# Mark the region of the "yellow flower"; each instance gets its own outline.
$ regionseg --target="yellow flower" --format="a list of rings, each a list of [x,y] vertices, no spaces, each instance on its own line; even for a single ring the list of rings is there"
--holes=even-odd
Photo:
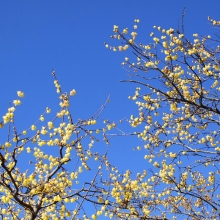
[[[123,50],[127,50],[129,46],[127,45],[126,44],[123,48]]]
[[[22,97],[24,97],[24,93],[20,91],[17,91],[17,93],[18,97],[24,98]]]
[[[148,45],[144,47],[146,50],[150,50],[152,48]]]
[[[119,51],[122,51],[124,49],[122,48],[124,47],[120,46],[118,47]]]
[[[47,130],[44,128],[42,128],[41,133],[41,134],[46,135],[47,134]]]
[[[114,25],[113,30],[113,32],[117,32],[118,30],[118,26],[116,25]]]
[[[18,105],[22,104],[21,103],[20,100],[14,100],[13,102],[15,106]]]
[[[10,147],[11,145],[11,143],[7,142],[5,144],[6,147]]]
[[[46,113],[50,113],[51,111],[51,109],[47,107],[46,109]]]
[[[122,33],[127,34],[128,32],[128,28],[125,28]]]
[[[153,39],[157,45],[158,41],[159,43],[159,39],[155,37]]]
[[[97,216],[93,214],[91,217],[92,217],[92,219],[96,220],[97,218]]]
[[[70,96],[74,96],[76,94],[76,90],[74,89],[70,91]]]
[[[66,203],[69,202],[69,198],[65,198],[64,200]]]
[[[134,39],[137,35],[137,32],[132,32],[131,34]]]
[[[32,125],[31,128],[31,130],[36,130],[36,126],[34,125]]]
[[[52,129],[54,127],[53,122],[49,121],[48,124],[49,129]]]
[[[129,42],[130,44],[134,44],[134,43],[133,39],[130,39]]]

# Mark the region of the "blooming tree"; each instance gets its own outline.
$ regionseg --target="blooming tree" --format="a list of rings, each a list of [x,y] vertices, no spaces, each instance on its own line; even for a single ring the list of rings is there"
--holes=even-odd
[[[143,173],[138,173],[136,179],[132,178],[129,170],[114,182],[111,195],[121,207],[114,215],[124,219],[220,219],[220,213],[220,139],[220,88],[219,84],[220,74],[220,48],[218,35],[215,40],[209,36],[201,36],[196,33],[191,37],[187,37],[184,31],[184,11],[182,17],[181,29],[176,30],[172,28],[166,29],[154,26],[157,32],[151,32],[152,43],[148,44],[136,42],[139,19],[135,19],[134,30],[129,34],[128,28],[120,29],[116,24],[113,29],[114,34],[111,38],[120,40],[122,44],[118,46],[111,46],[105,42],[106,47],[114,51],[125,51],[130,48],[136,61],[126,57],[122,64],[130,73],[130,79],[121,81],[134,83],[138,85],[134,94],[128,98],[135,101],[138,108],[139,113],[137,116],[131,115],[129,122],[131,126],[135,128],[138,137],[141,141],[136,150],[144,149],[144,157],[148,162]],[[217,28],[220,22],[208,17],[209,22]]]
[[[220,48],[218,39],[213,39],[209,36],[202,36],[195,34],[191,37],[187,37],[184,31],[184,12],[182,18],[182,30],[166,29],[154,26],[158,33],[151,33],[153,40],[151,44],[137,43],[137,30],[140,19],[135,19],[134,29],[128,38],[128,28],[121,30],[115,24],[112,38],[122,41],[121,46],[111,46],[105,43],[106,47],[116,51],[125,51],[131,49],[136,61],[132,61],[127,56],[122,64],[130,73],[130,78],[121,82],[131,82],[138,85],[134,94],[128,98],[134,100],[138,108],[138,115],[131,115],[129,122],[135,134],[140,140],[136,150],[144,150],[143,159],[146,159],[146,165],[141,172],[134,176],[129,169],[124,173],[120,173],[117,168],[111,165],[107,157],[107,151],[103,154],[93,151],[93,144],[100,139],[98,135],[109,145],[109,140],[107,131],[117,127],[117,123],[112,123],[105,119],[105,128],[99,128],[96,123],[109,100],[90,118],[74,120],[70,110],[70,97],[76,94],[75,89],[67,93],[63,92],[54,72],[52,72],[56,89],[60,99],[60,109],[53,119],[47,120],[47,114],[53,114],[48,107],[35,123],[31,124],[29,128],[19,132],[16,126],[16,116],[15,112],[25,94],[21,90],[17,92],[18,97],[8,109],[0,125],[1,129],[7,129],[8,135],[0,147],[0,216],[4,219],[40,219],[45,220],[72,219],[96,219],[103,215],[108,218],[119,219],[212,219],[220,219],[220,177],[220,139],[219,121],[220,109],[219,87],[220,67],[219,54]],[[219,26],[220,22],[215,20],[208,18],[213,26]],[[88,181],[86,172],[94,172],[93,178]],[[98,162],[97,166],[91,166],[91,158]]]
[[[94,205],[108,205],[108,200],[104,199],[108,193],[106,193],[104,187],[100,188],[99,183],[103,181],[102,173],[102,169],[108,170],[110,165],[106,156],[107,152],[101,155],[97,152],[93,152],[92,148],[97,140],[97,136],[101,131],[104,135],[105,129],[96,128],[96,122],[109,100],[93,115],[89,118],[84,120],[79,119],[75,121],[70,111],[70,97],[76,95],[74,88],[69,94],[62,92],[61,87],[53,70],[54,83],[60,100],[60,108],[57,114],[50,120],[46,120],[48,114],[52,114],[51,109],[47,108],[37,121],[24,131],[19,131],[16,126],[16,116],[15,111],[21,103],[21,99],[26,95],[20,91],[16,92],[18,97],[8,109],[0,125],[1,129],[9,130],[4,142],[0,147],[0,213],[1,219],[40,219],[44,220],[53,219],[76,219],[79,215],[89,220],[84,203],[88,202]],[[83,173],[91,170],[89,163],[93,159],[100,164],[94,168],[94,174],[92,179],[85,178],[81,184],[79,180]],[[103,135],[106,143],[108,143],[107,138]],[[96,218],[96,214],[91,217]]]

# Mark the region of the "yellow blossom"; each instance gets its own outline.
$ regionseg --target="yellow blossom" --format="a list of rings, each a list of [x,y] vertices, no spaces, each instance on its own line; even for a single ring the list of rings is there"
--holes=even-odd
[[[13,102],[15,106],[22,104],[21,103],[21,101],[19,100],[14,100]]]
[[[20,91],[17,91],[17,93],[18,97],[22,97],[20,98],[24,97],[24,93]]]
[[[76,90],[74,89],[70,91],[70,96],[72,96],[76,95]]]

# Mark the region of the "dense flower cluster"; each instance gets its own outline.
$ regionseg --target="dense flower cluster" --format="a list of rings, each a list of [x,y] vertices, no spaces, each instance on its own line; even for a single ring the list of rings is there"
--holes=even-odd
[[[136,30],[140,20],[136,19],[133,31],[129,34],[128,28],[122,29],[115,25],[113,30],[114,34],[111,38],[121,40],[124,46],[111,46],[105,43],[106,47],[114,51],[123,51],[131,48],[137,60],[133,62],[127,56],[122,64],[130,73],[131,79],[121,81],[139,84],[133,96],[127,97],[136,103],[139,112],[137,116],[131,115],[129,122],[132,127],[142,129],[137,135],[142,142],[144,147],[138,145],[137,150],[144,148],[146,152],[144,158],[151,164],[150,175],[146,176],[139,174],[135,180],[128,176],[121,180],[117,180],[111,194],[121,206],[116,215],[132,219],[166,219],[171,217],[175,219],[181,218],[192,219],[208,219],[219,219],[220,173],[219,161],[220,141],[219,119],[220,113],[220,99],[219,95],[220,65],[219,56],[220,48],[218,39],[212,39],[210,35],[202,37],[195,33],[189,40],[185,35],[184,30],[167,29],[155,26],[156,32],[151,32],[152,44],[137,43],[136,38],[138,34]],[[219,25],[220,23],[210,18],[207,19],[214,25]]]
[[[19,98],[13,101],[13,106],[9,108],[4,116],[0,127],[3,129],[8,127],[14,131],[9,133],[5,141],[1,146],[0,157],[0,212],[3,220],[16,219],[31,219],[54,220],[70,218],[74,219],[79,215],[84,215],[84,219],[89,219],[82,207],[82,205],[85,201],[102,206],[109,203],[103,201],[105,195],[102,183],[98,188],[98,177],[102,176],[102,169],[110,169],[110,165],[106,156],[93,152],[92,148],[97,140],[95,135],[100,133],[104,129],[95,127],[97,120],[105,107],[108,101],[100,108],[98,112],[88,119],[84,120],[73,121],[69,106],[70,106],[70,97],[76,95],[76,90],[73,89],[69,94],[62,92],[59,82],[56,78],[54,70],[52,74],[55,78],[54,82],[57,92],[60,96],[60,109],[52,120],[47,120],[47,114],[51,114],[51,109],[47,107],[45,111],[34,124],[21,132],[18,131],[15,124],[16,118],[14,112],[21,103],[20,98],[24,98],[24,93],[20,91],[16,92]],[[89,162],[92,158],[96,161],[100,162],[92,180],[87,183],[80,182],[80,177],[82,173],[91,170]],[[29,160],[26,171],[22,171],[25,164]],[[24,155],[27,159],[23,160],[21,155]],[[22,169],[19,161],[22,160]],[[96,214],[101,215],[101,210]],[[96,197],[99,197],[98,202]]]
[[[152,43],[148,44],[141,43],[137,44],[137,31],[140,20],[135,18],[133,29],[128,38],[129,28],[121,29],[114,24],[112,38],[124,42],[119,46],[111,46],[105,42],[105,47],[115,51],[125,51],[131,48],[135,56],[136,62],[126,56],[122,65],[130,71],[132,79],[122,81],[136,83],[138,86],[133,95],[127,97],[136,103],[138,109],[138,113],[131,115],[128,121],[132,128],[137,131],[131,134],[136,136],[140,140],[136,150],[144,150],[143,158],[149,163],[142,170],[134,176],[128,168],[124,173],[120,173],[118,168],[111,165],[107,157],[107,151],[103,154],[93,151],[93,147],[98,138],[99,134],[108,146],[109,132],[113,129],[118,129],[122,136],[126,134],[117,128],[117,123],[104,120],[104,127],[96,127],[99,117],[109,100],[91,117],[85,120],[79,119],[75,122],[70,111],[70,98],[77,94],[74,89],[68,93],[63,93],[54,71],[52,73],[56,90],[59,95],[59,110],[52,119],[47,120],[47,114],[51,114],[51,109],[47,107],[43,114],[39,116],[37,121],[21,132],[17,130],[15,123],[15,111],[21,103],[20,99],[24,97],[24,92],[17,91],[18,97],[4,115],[0,124],[0,128],[5,129],[7,124],[10,132],[0,147],[0,212],[3,220],[20,219],[26,220],[33,219],[51,220],[66,219],[97,219],[101,216],[105,216],[111,219],[195,219],[219,219],[220,175],[219,158],[220,152],[220,131],[219,127],[220,105],[219,91],[220,65],[219,56],[220,48],[218,39],[214,39],[210,36],[200,36],[196,34],[187,39],[183,30],[167,29],[154,25],[155,33],[151,31]],[[20,168],[19,160],[22,160],[22,155],[27,156],[29,163],[28,167],[25,171]],[[81,178],[88,171],[95,171],[92,180],[81,182]],[[208,17],[212,25],[219,26],[220,22]],[[94,208],[92,214],[88,214],[86,208],[91,209],[91,204]],[[95,167],[89,162],[93,160],[99,162]]]

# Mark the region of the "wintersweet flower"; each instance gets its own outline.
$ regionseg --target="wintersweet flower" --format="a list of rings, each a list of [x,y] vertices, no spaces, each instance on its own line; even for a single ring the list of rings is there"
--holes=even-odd
[[[36,126],[34,125],[32,125],[31,128],[31,130],[36,130]]]
[[[76,95],[76,90],[74,89],[70,91],[70,96],[72,96]]]
[[[14,100],[13,102],[15,106],[22,104],[21,103],[21,101],[19,100]]]
[[[24,98],[22,97],[24,97],[24,93],[20,91],[17,91],[17,93],[18,97]]]

